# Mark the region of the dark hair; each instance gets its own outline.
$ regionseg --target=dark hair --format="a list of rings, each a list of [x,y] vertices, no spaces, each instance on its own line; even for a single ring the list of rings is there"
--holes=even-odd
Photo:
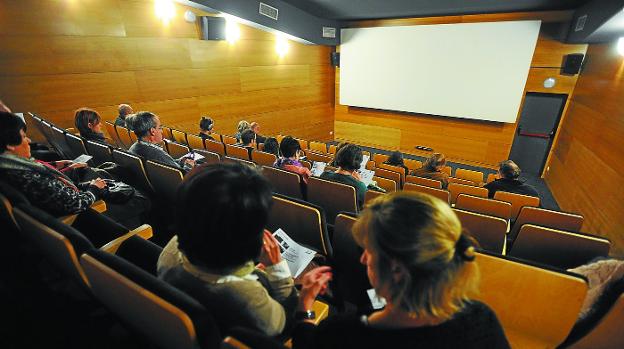
[[[339,167],[344,170],[351,171],[356,170],[360,168],[363,157],[362,149],[358,146],[353,144],[347,144],[341,148],[336,155],[335,160],[335,165]]]
[[[282,140],[279,147],[281,153],[283,157],[288,158],[295,156],[298,150],[301,150],[301,147],[298,141],[291,136],[287,136],[282,139]]]
[[[396,166],[404,166],[404,162],[403,155],[400,151],[394,151],[385,162],[386,164]]]
[[[0,153],[7,150],[7,146],[12,145],[18,145],[22,143],[22,137],[20,133],[20,129],[26,131],[26,125],[22,119],[18,116],[12,113],[0,111]]]
[[[264,141],[264,146],[263,150],[264,152],[273,154],[277,157],[279,157],[279,148],[280,146],[276,138],[272,137],[269,138]]]
[[[206,131],[210,131],[213,129],[214,123],[213,119],[209,117],[206,117],[202,116],[200,120],[199,126],[201,130]]]
[[[499,171],[502,176],[507,179],[517,179],[520,175],[521,171],[517,164],[511,160],[506,160],[499,163]]]
[[[94,125],[101,122],[101,118],[97,111],[89,108],[80,108],[75,111],[75,125],[79,132],[83,136],[88,135],[94,132],[88,127],[89,123]]]
[[[272,189],[270,183],[255,169],[239,163],[221,163],[200,166],[187,175],[177,191],[175,220],[178,238],[179,248],[193,264],[204,266],[210,269],[222,269],[237,266],[258,257],[262,243],[262,236],[272,202]]]
[[[438,153],[434,153],[426,160],[423,166],[425,168],[426,168],[431,171],[435,171],[440,167],[442,167],[446,165],[446,159],[444,155],[445,154]]]
[[[126,123],[130,129],[134,132],[139,139],[140,139],[147,135],[151,129],[157,126],[157,124],[155,120],[156,116],[154,113],[147,111],[140,111],[140,112],[130,115],[126,117]]]
[[[246,144],[250,144],[255,138],[256,134],[250,129],[246,129],[246,130],[242,132],[241,137],[241,143]]]
[[[125,120],[126,116],[131,114],[130,113],[130,111],[133,109],[127,104],[121,104],[118,106],[118,110],[119,116],[122,120]]]

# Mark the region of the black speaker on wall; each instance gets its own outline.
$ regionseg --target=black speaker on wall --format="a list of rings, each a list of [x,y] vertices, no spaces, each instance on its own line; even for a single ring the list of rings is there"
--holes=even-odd
[[[340,65],[340,53],[338,52],[331,52],[330,57],[332,66],[337,67],[341,66]]]
[[[562,74],[574,75],[579,73],[581,69],[584,57],[584,54],[567,54],[564,58],[562,69]]]
[[[225,40],[226,38],[225,29],[226,25],[224,17],[201,16],[199,19],[201,39],[204,40]]]

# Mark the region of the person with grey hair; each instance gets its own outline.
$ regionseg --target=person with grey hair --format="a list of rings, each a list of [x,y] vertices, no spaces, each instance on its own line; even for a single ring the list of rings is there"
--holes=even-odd
[[[264,143],[266,141],[266,137],[262,136],[260,133],[260,126],[258,122],[253,122],[250,124],[250,128],[254,133],[255,142],[258,144],[260,143]]]
[[[501,191],[531,196],[540,197],[539,193],[535,187],[525,183],[525,181],[520,179],[521,170],[517,164],[511,160],[506,160],[499,163],[498,175],[498,179],[486,184],[484,187],[488,190],[488,196],[492,199],[497,191]]]
[[[125,120],[128,115],[133,114],[133,110],[131,106],[127,104],[120,104],[118,107],[118,115],[114,122],[115,125],[124,127],[128,127]]]
[[[159,117],[154,113],[146,111],[141,111],[126,118],[126,121],[132,130],[136,135],[138,139],[130,148],[129,152],[145,159],[155,161],[181,170],[185,172],[191,169],[195,165],[195,161],[184,156],[178,159],[172,158],[160,145],[163,140],[163,135],[162,126]]]

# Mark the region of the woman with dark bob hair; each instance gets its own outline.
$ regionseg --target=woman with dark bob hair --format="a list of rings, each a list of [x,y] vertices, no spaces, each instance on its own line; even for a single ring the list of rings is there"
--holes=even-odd
[[[367,316],[348,315],[329,318],[316,327],[311,323],[300,323],[294,334],[294,348],[510,348],[504,332],[495,314],[487,305],[470,299],[478,290],[478,267],[475,262],[474,240],[463,231],[459,220],[447,203],[426,194],[407,192],[396,192],[375,199],[362,213],[353,228],[354,238],[364,250],[360,262],[366,265],[368,278],[377,295],[386,299],[386,307]]]
[[[74,120],[75,118],[75,125],[79,132],[82,137],[89,140],[102,143],[106,143],[106,139],[101,129],[102,126],[101,117],[98,112],[92,109],[88,108],[81,108],[76,110]]]
[[[355,187],[358,207],[362,208],[364,203],[367,186],[361,181],[361,177],[357,171],[360,167],[363,157],[362,149],[358,146],[353,144],[346,144],[338,151],[333,162],[339,168],[334,172],[325,172],[321,174],[320,178],[335,181]]]

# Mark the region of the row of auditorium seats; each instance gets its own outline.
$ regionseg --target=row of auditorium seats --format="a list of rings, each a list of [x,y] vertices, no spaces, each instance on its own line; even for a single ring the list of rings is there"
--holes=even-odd
[[[514,347],[521,347],[537,345],[554,347],[565,339],[575,321],[587,287],[583,279],[549,267],[531,265],[526,262],[497,254],[489,254],[484,252],[479,254],[477,261],[482,271],[482,294],[477,298],[489,304],[497,313]],[[354,190],[348,196],[354,207],[346,210],[336,207],[327,208],[323,205],[316,205],[312,202],[304,201],[278,194],[274,196],[274,205],[268,229],[283,228],[297,241],[330,258],[335,271],[336,288],[341,290],[338,294],[346,301],[363,307],[369,305],[364,291],[369,287],[365,269],[360,268],[358,273],[353,272],[353,265],[361,266],[358,262],[361,251],[352,239],[350,229],[356,215],[340,211],[356,212]],[[557,216],[557,212],[522,206],[516,223],[522,223],[510,231],[517,233],[516,243],[520,243],[525,231],[544,229],[559,232],[555,229],[543,228],[531,223],[549,226],[548,217]],[[488,213],[501,212],[511,218],[511,203],[503,209],[498,208],[489,201],[497,201],[459,193],[456,202],[456,210],[461,219],[463,211],[469,216],[476,215],[494,217],[461,209],[463,204],[470,206],[472,200],[484,201]],[[582,217],[572,215],[564,228],[577,232],[582,222]],[[329,187],[326,197],[336,199],[335,183],[312,178],[311,184],[316,180]],[[151,178],[157,178],[156,172],[150,177],[147,162],[140,172],[148,184],[153,185]],[[245,161],[215,154],[211,161]],[[132,155],[115,148],[110,153],[113,160],[122,156]],[[500,229],[504,228],[503,234],[508,232],[507,219],[498,216]],[[329,234],[325,216],[334,224],[333,234]],[[276,171],[291,173],[264,166],[265,174]],[[554,238],[551,247],[557,248],[561,242]],[[534,249],[535,244],[529,240],[527,250]],[[536,223],[531,211],[539,210]],[[482,228],[483,223],[476,220],[475,227]],[[543,233],[534,234],[534,239],[540,239]],[[560,254],[572,255],[576,254],[568,250]],[[141,164],[141,159],[135,157],[134,164]],[[608,248],[598,253],[605,256],[608,252]],[[154,190],[164,192],[159,187],[153,186]],[[481,229],[488,235],[491,229]],[[576,233],[565,236],[585,236]],[[505,250],[496,246],[497,253]],[[548,314],[544,315],[544,309],[549,309]],[[468,222],[468,218],[463,218],[461,222]],[[206,150],[203,154],[214,155]],[[510,298],[519,301],[510,303]],[[175,178],[181,180],[181,173]],[[158,165],[164,170],[167,166]],[[170,184],[167,179],[161,182]],[[567,246],[578,247],[573,243]],[[162,334],[170,338],[171,334]],[[246,164],[255,165],[252,161]]]

